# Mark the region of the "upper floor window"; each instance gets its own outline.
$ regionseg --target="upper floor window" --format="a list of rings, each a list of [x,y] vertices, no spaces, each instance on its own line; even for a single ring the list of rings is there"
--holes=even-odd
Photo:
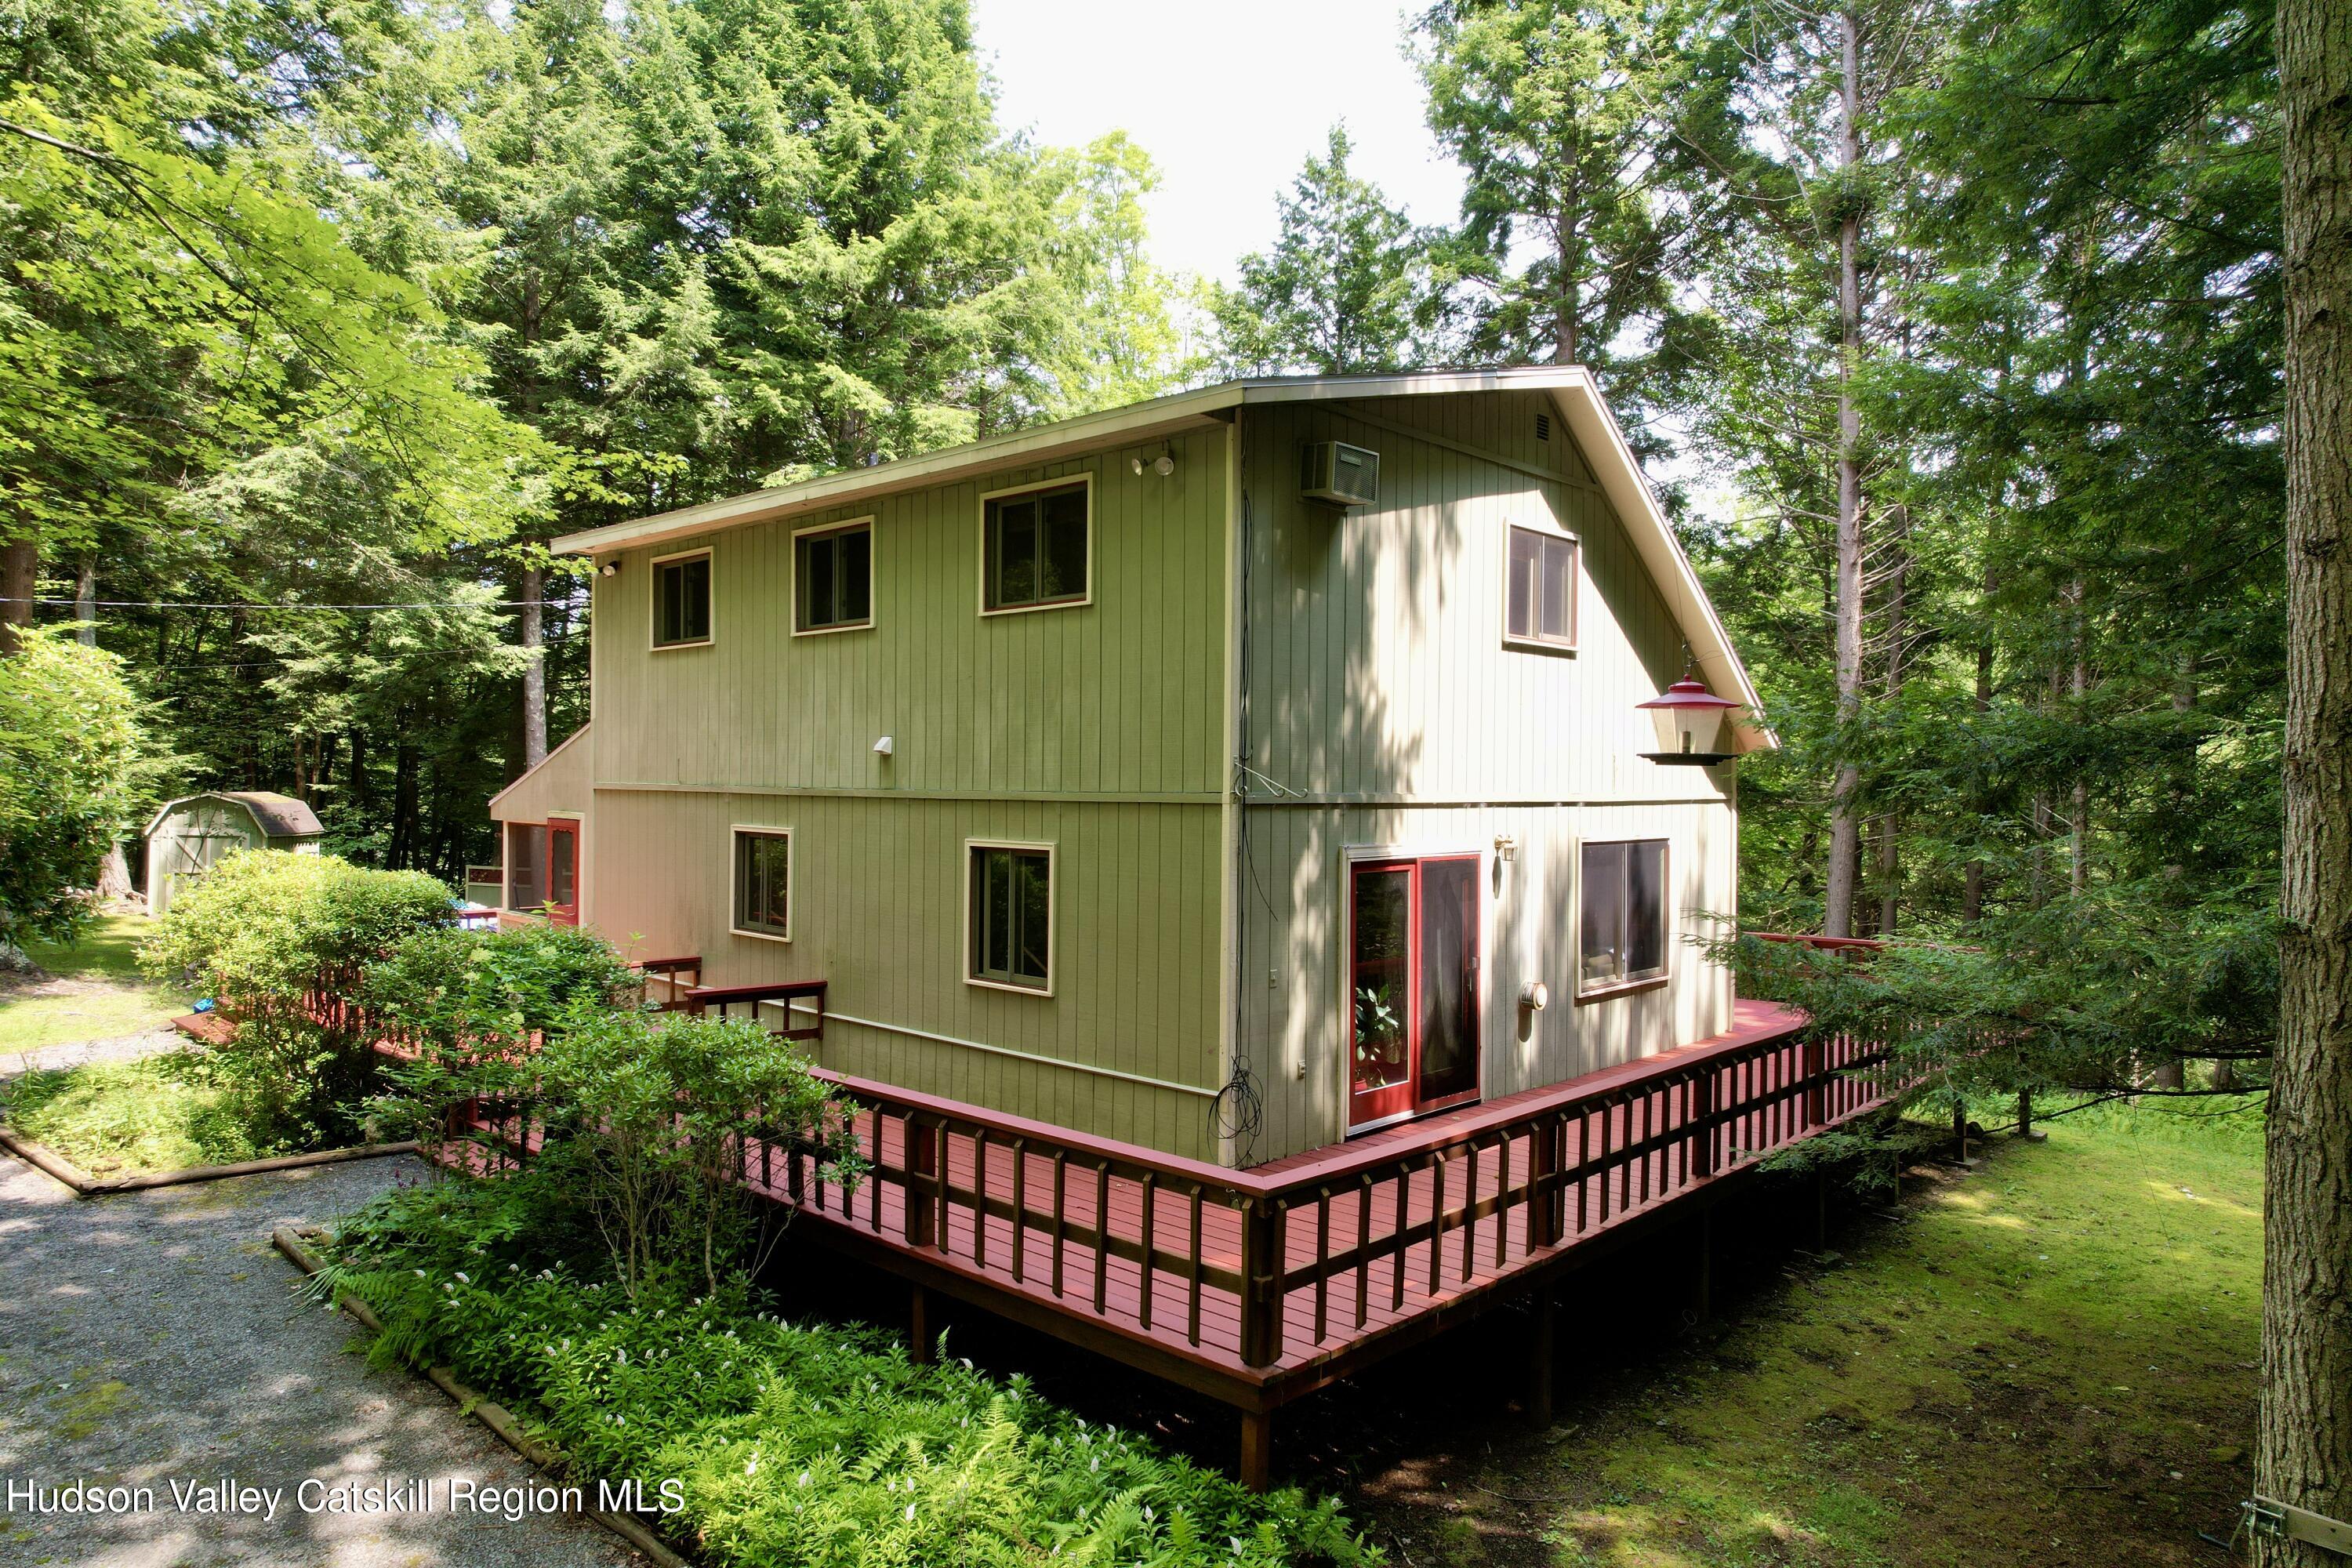
[[[1052,889],[1053,852],[1049,845],[974,843],[968,847],[969,933],[968,978],[975,983],[1051,994]]]
[[[872,526],[869,519],[856,522],[804,531],[794,538],[794,576],[796,590],[796,632],[853,629],[872,625]]]
[[[984,498],[982,578],[983,612],[993,612],[1087,603],[1090,595],[1090,485],[1082,480]]]
[[[738,827],[733,830],[734,856],[731,928],[736,933],[790,940],[791,833],[787,828]]]
[[[653,646],[657,648],[699,645],[711,641],[711,552],[708,550],[656,560],[653,564]]]
[[[1573,648],[1576,642],[1577,541],[1573,537],[1514,525],[1508,528],[1506,637],[1511,641]]]
[[[1581,847],[1579,995],[1589,995],[1664,979],[1668,964],[1667,845],[1665,840],[1588,842]]]

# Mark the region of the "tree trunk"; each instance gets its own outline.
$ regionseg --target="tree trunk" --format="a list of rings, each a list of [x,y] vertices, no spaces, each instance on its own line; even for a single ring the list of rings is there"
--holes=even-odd
[[[77,575],[75,597],[75,611],[77,622],[76,638],[85,647],[95,647],[97,642],[97,623],[95,564],[87,556],[80,563]]]
[[[1971,858],[1966,868],[1963,892],[1963,921],[1971,927],[1982,920],[1985,886],[1985,863],[1980,854]],[[1993,702],[1994,650],[1989,637],[1976,650],[1974,699],[1976,710],[1979,715],[1990,713]],[[1985,596],[1990,601],[1995,590],[1995,576],[1989,565],[1984,577]],[[1984,814],[1979,801],[1979,816]]]
[[[2088,889],[2088,850],[2089,788],[2087,775],[2078,771],[2071,785],[2069,841],[2070,858],[2070,891],[2078,897]],[[2084,611],[2085,587],[2079,576],[2070,585],[2068,595],[2073,610],[2072,632],[2074,654],[2070,678],[2074,723],[2081,725],[2091,679],[2087,660],[2087,632]]]
[[[33,626],[34,598],[37,592],[38,560],[37,544],[29,539],[0,544],[0,658],[14,652],[18,645],[17,628]]]
[[[1862,322],[1859,268],[1860,218],[1849,203],[1840,223],[1838,279],[1840,321],[1835,592],[1835,664],[1838,724],[1843,732],[1859,715],[1862,680],[1863,543],[1859,410],[1853,384],[1860,351]],[[1857,808],[1860,782],[1858,766],[1846,761],[1837,770],[1832,791],[1829,858],[1823,921],[1823,934],[1839,938],[1852,933],[1860,845]],[[1849,8],[1840,14],[1842,45],[1840,165],[1848,174],[1859,168],[1859,47],[1857,16]]]
[[[547,752],[547,710],[543,638],[543,607],[545,575],[543,568],[534,565],[526,567],[521,575],[521,603],[518,624],[519,642],[530,658],[522,675],[520,696],[523,763],[525,772],[543,762]]]
[[[2267,1127],[2263,1388],[2255,1460],[2257,1493],[2341,1521],[2352,1520],[2352,10],[2336,0],[2280,0],[2276,23],[2284,103],[2284,359],[2288,690],[2285,720],[2281,1024]],[[2342,1559],[2313,1545],[2254,1537],[2258,1563],[2268,1568],[2334,1568]]]

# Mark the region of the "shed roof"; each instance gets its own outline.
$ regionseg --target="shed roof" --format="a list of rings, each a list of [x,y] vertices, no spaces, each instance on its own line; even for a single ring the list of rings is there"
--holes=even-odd
[[[151,836],[174,808],[202,800],[217,800],[232,803],[247,810],[266,837],[306,837],[322,835],[323,827],[311,806],[298,798],[272,792],[252,791],[207,791],[169,801],[160,807],[144,832]]]
[[[1775,747],[1778,741],[1751,718],[1761,710],[1759,697],[1591,374],[1581,365],[1549,365],[1484,370],[1434,371],[1390,375],[1304,376],[1236,380],[1039,426],[881,465],[849,469],[557,538],[553,551],[593,556],[799,515],[842,504],[1225,422],[1249,405],[1519,390],[1549,392],[1624,526],[1712,690],[1735,699],[1751,717],[1738,725],[1744,750]]]

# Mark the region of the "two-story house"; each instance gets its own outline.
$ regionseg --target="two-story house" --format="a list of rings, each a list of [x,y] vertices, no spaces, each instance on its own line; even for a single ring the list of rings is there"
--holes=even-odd
[[[1737,790],[1728,754],[1771,743],[1744,719],[1666,766],[1647,703],[1685,674],[1751,714],[1753,689],[1591,376],[1566,368],[1239,381],[570,536],[555,547],[593,560],[593,721],[492,802],[506,836],[506,908],[590,923],[640,953],[698,953],[707,984],[824,978],[824,1064],[845,1072],[1186,1156],[1255,1164],[1435,1110],[1566,1080],[1728,1029],[1731,977],[1695,945],[1736,908]]]

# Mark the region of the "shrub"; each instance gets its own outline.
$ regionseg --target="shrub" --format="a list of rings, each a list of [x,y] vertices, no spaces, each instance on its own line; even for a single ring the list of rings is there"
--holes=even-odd
[[[360,994],[414,1057],[383,1070],[394,1091],[370,1102],[370,1121],[385,1135],[415,1138],[438,1158],[453,1105],[470,1100],[510,1099],[526,1091],[524,1058],[541,1037],[572,1016],[625,1005],[636,994],[640,980],[611,945],[595,933],[548,923],[487,932],[447,927],[415,931],[365,972]]]
[[[131,829],[152,765],[139,729],[142,706],[125,679],[117,656],[77,642],[59,628],[20,631],[18,649],[0,660],[0,950],[15,949],[27,934],[69,944],[89,910],[78,890],[92,886],[107,852]]]
[[[1272,1568],[1277,1564],[1377,1562],[1334,1504],[1288,1489],[1259,1498],[1130,1432],[1089,1424],[1035,1394],[1024,1379],[998,1380],[961,1363],[915,1366],[895,1337],[876,1331],[782,1321],[738,1276],[709,1292],[675,1281],[648,1281],[635,1298],[551,1256],[537,1205],[503,1183],[466,1183],[456,1191],[391,1194],[343,1226],[340,1259],[317,1287],[350,1289],[371,1303],[386,1325],[372,1353],[417,1365],[447,1364],[485,1393],[540,1415],[582,1476],[638,1479],[651,1497],[664,1477],[683,1481],[685,1512],[673,1527],[713,1563],[848,1568],[884,1564],[1143,1563],[1160,1568]]]
[[[215,997],[223,1018],[236,1026],[233,1037],[216,1051],[223,1070],[256,1125],[306,1139],[352,1131],[352,1110],[376,1080],[375,1020],[351,1003],[361,969],[421,928],[450,919],[448,889],[428,875],[362,869],[331,857],[248,850],[226,857],[178,898],[142,948],[142,963],[159,977],[191,984]]]

